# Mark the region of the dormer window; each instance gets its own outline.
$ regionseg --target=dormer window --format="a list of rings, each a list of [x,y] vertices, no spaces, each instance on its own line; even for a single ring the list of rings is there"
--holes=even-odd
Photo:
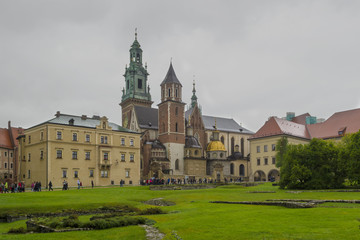
[[[107,123],[103,122],[103,129],[106,129],[106,124]]]

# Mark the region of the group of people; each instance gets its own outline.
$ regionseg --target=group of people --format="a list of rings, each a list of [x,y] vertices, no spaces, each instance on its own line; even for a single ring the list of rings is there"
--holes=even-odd
[[[0,183],[0,193],[8,193],[25,192],[25,184],[23,182],[13,183],[3,182],[5,183]]]
[[[31,191],[36,192],[42,191],[41,190],[41,182],[39,181],[35,182],[34,181],[31,185]]]
[[[145,180],[140,184],[145,185],[162,185],[169,184],[167,185],[174,184],[211,184],[216,183],[221,181],[215,179],[209,178],[198,178],[200,179],[192,178],[182,178],[184,179],[179,178],[175,179],[176,178],[169,178],[166,180],[164,179],[153,178]],[[223,182],[227,183],[238,182],[242,182],[243,180],[242,178],[238,178],[234,179],[230,178],[230,179],[225,178],[224,177]]]

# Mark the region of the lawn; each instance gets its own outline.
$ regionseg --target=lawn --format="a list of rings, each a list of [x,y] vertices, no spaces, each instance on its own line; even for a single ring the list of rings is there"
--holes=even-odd
[[[295,209],[273,206],[219,204],[209,203],[209,201],[263,201],[269,199],[335,199],[356,200],[360,199],[360,192],[324,192],[308,191],[296,193],[290,193],[268,184],[264,184],[253,187],[245,187],[237,185],[224,185],[213,189],[152,191],[147,187],[116,187],[47,192],[32,192],[12,194],[0,194],[0,214],[9,213],[31,213],[60,211],[66,209],[90,209],[102,206],[127,205],[142,209],[149,207],[141,202],[155,198],[161,198],[177,203],[173,206],[162,207],[168,214],[145,216],[156,221],[155,225],[162,233],[166,234],[165,239],[360,239],[360,204],[332,203],[324,203],[315,208]],[[0,235],[0,239],[103,239],[145,239],[145,231],[140,225],[102,230],[40,234],[23,234]],[[9,223],[0,223],[0,233],[5,233],[11,228],[25,226],[25,220]],[[276,191],[276,193],[250,193],[255,191]]]

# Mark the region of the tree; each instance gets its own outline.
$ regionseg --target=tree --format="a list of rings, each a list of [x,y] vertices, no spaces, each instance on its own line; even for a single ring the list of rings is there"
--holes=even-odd
[[[286,136],[283,136],[277,141],[276,150],[277,151],[276,156],[276,167],[280,168],[282,165],[284,156],[287,150],[288,144],[288,140]]]
[[[346,170],[346,174],[350,183],[353,185],[360,184],[360,130],[356,133],[347,135],[342,139],[342,145],[339,155],[339,160],[340,158],[339,164],[341,168],[345,168]]]

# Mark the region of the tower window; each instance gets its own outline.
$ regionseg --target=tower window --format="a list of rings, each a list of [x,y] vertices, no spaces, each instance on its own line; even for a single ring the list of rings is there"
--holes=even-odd
[[[139,52],[136,56],[136,62],[140,62],[140,55]]]
[[[138,79],[138,89],[142,89],[142,79]]]
[[[175,110],[175,114],[177,117],[178,113],[178,107],[176,107]]]
[[[127,89],[129,89],[129,80],[127,80],[126,84],[127,82]]]
[[[169,87],[168,92],[168,97],[172,96],[171,95],[171,89]]]
[[[175,164],[175,170],[179,170],[179,159],[176,159]]]
[[[178,123],[176,123],[175,126],[175,132],[178,132]]]
[[[178,89],[176,87],[175,92],[175,96],[177,99],[178,95]]]

